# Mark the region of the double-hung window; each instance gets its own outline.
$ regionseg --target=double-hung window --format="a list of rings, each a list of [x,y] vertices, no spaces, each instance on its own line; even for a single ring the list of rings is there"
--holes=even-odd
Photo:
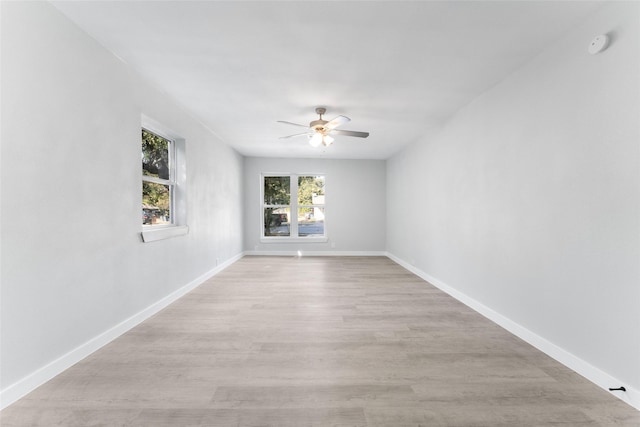
[[[152,120],[143,116],[143,125],[141,130],[142,196],[141,217],[142,227],[142,241],[147,242],[165,239],[171,237],[187,234],[188,230],[186,223],[186,181],[185,158],[185,141]]]
[[[175,145],[173,141],[143,128],[142,134],[142,225],[173,225],[173,213],[175,186]]]
[[[325,177],[321,175],[276,174],[270,175],[264,174],[262,178],[262,239],[275,241],[287,239],[316,240],[326,240],[325,221]]]

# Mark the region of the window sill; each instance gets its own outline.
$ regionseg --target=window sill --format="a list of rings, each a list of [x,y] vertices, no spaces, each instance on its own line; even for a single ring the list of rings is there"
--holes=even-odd
[[[146,226],[141,233],[143,243],[146,243],[161,240],[188,234],[189,229],[188,226],[168,226],[164,227],[150,226]]]
[[[324,243],[328,242],[328,237],[323,237],[261,237],[260,240],[261,243]]]

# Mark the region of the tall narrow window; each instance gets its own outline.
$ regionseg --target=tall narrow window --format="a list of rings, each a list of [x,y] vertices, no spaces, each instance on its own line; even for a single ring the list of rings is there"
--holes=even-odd
[[[175,146],[172,140],[151,132],[143,128],[142,134],[142,225],[170,225],[174,223],[173,215],[175,178]]]
[[[263,176],[262,183],[262,212],[263,238],[325,238],[325,177],[318,175],[294,175],[283,175]]]
[[[264,236],[291,236],[291,231],[290,227],[291,207],[291,188],[289,176],[265,176],[263,189],[264,199],[263,213],[264,219]]]
[[[303,237],[321,237],[325,235],[324,230],[324,200],[325,196],[324,189],[324,176],[298,176],[298,196],[297,200],[298,206],[298,236]]]

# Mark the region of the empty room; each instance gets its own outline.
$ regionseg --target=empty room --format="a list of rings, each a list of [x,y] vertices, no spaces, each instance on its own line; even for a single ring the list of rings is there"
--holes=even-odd
[[[1,150],[0,155],[0,426],[640,426],[640,2],[624,1],[51,1],[0,1]]]

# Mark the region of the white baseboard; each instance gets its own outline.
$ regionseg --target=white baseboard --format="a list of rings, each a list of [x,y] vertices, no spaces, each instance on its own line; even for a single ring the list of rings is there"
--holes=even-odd
[[[626,392],[617,391],[609,392],[608,387],[619,387],[625,383],[613,377],[553,343],[527,329],[483,304],[464,294],[390,253],[385,254],[395,262],[469,307],[554,359],[633,407],[640,410],[640,390],[625,385]]]
[[[263,251],[255,250],[253,251],[245,251],[244,254],[248,256],[298,256],[302,257],[307,256],[383,256],[387,257],[387,252],[383,251],[295,251],[297,250],[289,251]]]
[[[168,295],[145,309],[90,340],[73,350],[46,365],[19,381],[0,391],[0,410],[5,408],[80,361],[144,321],[157,313],[203,283],[243,257],[245,253],[240,253],[198,277],[179,289]]]

